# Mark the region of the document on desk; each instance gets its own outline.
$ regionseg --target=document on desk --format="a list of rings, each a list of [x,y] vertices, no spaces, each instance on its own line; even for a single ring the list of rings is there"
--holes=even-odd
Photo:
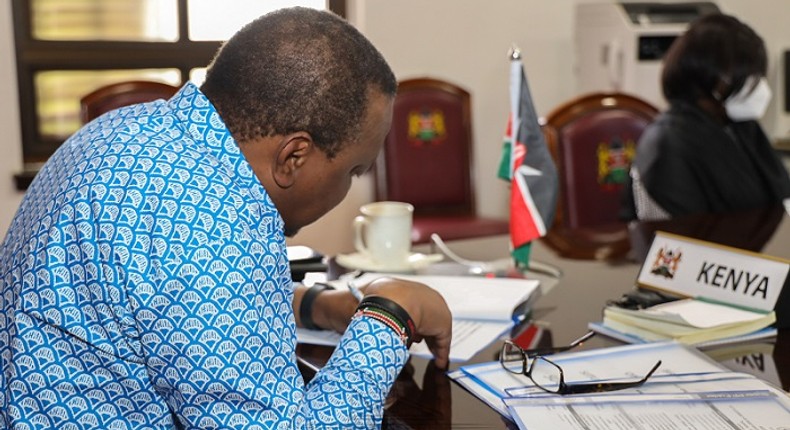
[[[436,276],[388,275],[369,273],[357,278],[354,282],[361,286],[382,276],[393,276],[407,280],[424,283],[441,294],[453,314],[453,338],[450,349],[450,360],[454,362],[467,361],[478,352],[499,338],[513,326],[518,315],[513,315],[515,308],[529,300],[533,300],[540,295],[539,282],[535,280],[460,276]],[[297,329],[298,342],[328,345],[335,345],[339,339],[337,333]],[[424,342],[412,345],[410,352],[416,356],[430,357],[431,354]],[[342,281],[331,281],[338,288],[343,288]]]
[[[607,430],[621,428],[630,428],[672,430],[692,429],[702,430],[743,429],[786,430],[790,427],[790,412],[775,393],[767,390],[733,391],[639,395],[623,395],[613,394],[596,396],[550,397],[535,399],[514,398],[505,400],[508,410],[520,429],[539,430],[555,430],[559,428],[571,430]]]
[[[712,380],[722,378],[711,378],[707,375],[724,371],[723,367],[695,349],[676,342],[661,342],[648,344],[628,345],[552,355],[552,360],[563,369],[567,383],[581,382],[633,380],[642,376],[660,359],[662,364],[647,383],[640,388],[626,390],[630,393],[637,394],[648,388],[662,391],[657,388],[652,388],[654,380],[660,381],[662,377],[682,378],[664,380],[664,392],[677,392],[680,388],[667,388],[669,383],[681,384],[683,378]],[[490,362],[464,366],[448,374],[454,380],[505,417],[511,416],[505,407],[504,399],[516,397],[538,397],[545,394],[524,375],[510,373],[502,368],[499,362]]]
[[[623,380],[632,380],[640,377],[652,368],[659,359],[662,363],[653,376],[687,374],[696,375],[723,371],[722,367],[698,351],[675,342],[656,343],[610,347],[572,353],[558,354],[551,356],[551,360],[562,368],[566,379],[566,383]],[[536,392],[541,390],[536,388],[529,378],[523,375],[510,373],[502,368],[498,361],[464,366],[460,369],[486,388],[503,397],[510,397],[512,392],[522,394],[529,391]]]
[[[717,392],[722,390],[733,391],[753,391],[766,390],[778,394],[782,394],[779,390],[753,375],[740,372],[722,371],[701,374],[697,373],[678,375],[655,375],[650,379],[650,383],[624,391],[612,392],[605,394],[597,394],[597,396],[616,394],[640,395]],[[555,395],[546,392],[534,386],[506,390],[508,395],[506,399],[513,398],[536,398],[555,397]],[[790,408],[790,397],[779,396],[781,402]]]
[[[450,361],[455,362],[464,362],[469,360],[477,353],[502,336],[513,326],[513,321],[505,321],[501,322],[497,321],[475,320],[453,319],[453,336],[450,348]],[[410,353],[416,356],[430,358],[432,355],[425,341],[411,345]]]

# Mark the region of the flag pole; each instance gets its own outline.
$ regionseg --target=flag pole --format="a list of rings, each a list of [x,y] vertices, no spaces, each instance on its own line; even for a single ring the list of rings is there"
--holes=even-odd
[[[517,136],[521,121],[520,100],[521,81],[522,77],[521,52],[518,46],[513,42],[508,53],[508,57],[510,64],[510,92],[511,116],[510,121],[512,133],[511,137],[509,161],[510,160],[509,172],[511,180],[515,178],[517,166],[517,158],[516,154]],[[515,246],[511,239],[510,245],[511,257],[516,268],[525,269],[528,267],[529,258],[531,253],[531,243]],[[511,232],[513,227],[513,214],[511,209]],[[513,184],[510,186],[517,186]]]
[[[510,214],[511,251],[517,267],[527,268],[532,241],[545,235],[553,219],[558,187],[557,173],[540,127],[527,83],[520,49],[513,43],[508,53],[510,65],[510,97],[511,111],[503,151],[503,160],[500,164],[500,177],[511,181]]]

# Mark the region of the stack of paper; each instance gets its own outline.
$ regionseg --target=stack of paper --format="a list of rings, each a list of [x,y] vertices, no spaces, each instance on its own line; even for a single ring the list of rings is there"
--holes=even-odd
[[[538,388],[526,376],[510,373],[494,362],[465,366],[449,374],[451,378],[504,416],[512,420],[522,429],[591,429],[635,428],[634,423],[640,423],[640,428],[683,429],[688,428],[783,429],[790,420],[790,397],[784,392],[749,374],[728,371],[695,349],[676,342],[658,342],[644,345],[633,345],[554,355],[551,359],[563,369],[567,383],[629,381],[640,378],[660,359],[663,363],[643,386],[619,391],[568,396],[549,394]]]
[[[535,280],[462,276],[436,276],[392,275],[402,279],[424,283],[440,293],[445,300],[453,316],[453,337],[450,349],[450,360],[454,362],[466,361],[507,332],[524,315],[513,315],[516,309],[524,312],[524,302],[535,300],[540,295],[539,282]],[[297,335],[299,343],[334,345],[339,341],[340,335],[334,332],[297,329]],[[424,342],[412,345],[410,352],[414,355],[426,357],[432,356]],[[385,275],[369,273],[353,280],[355,284],[360,286]],[[338,288],[345,288],[344,281],[331,281]]]
[[[767,328],[776,321],[775,313],[748,310],[728,305],[695,299],[684,299],[656,305],[645,309],[633,310],[609,305],[604,311],[603,324],[590,324],[591,329],[632,343],[671,340],[693,345],[709,345],[713,343],[723,343],[739,340],[745,335],[751,338],[771,336],[775,335],[775,330]]]

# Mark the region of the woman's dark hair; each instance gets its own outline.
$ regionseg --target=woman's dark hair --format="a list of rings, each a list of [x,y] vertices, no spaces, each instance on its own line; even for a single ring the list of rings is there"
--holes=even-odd
[[[663,92],[667,100],[684,100],[692,103],[701,98],[712,98],[720,102],[741,90],[750,76],[765,76],[767,69],[767,55],[763,40],[748,26],[732,16],[717,13],[703,16],[694,21],[685,33],[676,40],[665,55],[662,79]],[[719,82],[724,82],[725,86],[719,87]]]
[[[241,143],[260,137],[283,135],[298,131],[308,131],[316,143],[330,158],[335,156],[343,142],[352,141],[358,137],[371,92],[376,91],[395,97],[397,82],[392,71],[382,56],[363,35],[343,19],[329,12],[297,7],[275,11],[259,18],[244,27],[223,45],[209,67],[201,89],[215,107],[236,140]]]

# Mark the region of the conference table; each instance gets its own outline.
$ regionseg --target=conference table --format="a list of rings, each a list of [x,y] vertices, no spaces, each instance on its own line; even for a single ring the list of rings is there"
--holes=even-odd
[[[634,288],[640,267],[655,231],[664,231],[783,258],[790,258],[790,216],[784,206],[724,215],[703,215],[674,219],[670,221],[633,223],[629,227],[632,247],[629,257],[616,261],[585,261],[559,258],[538,242],[534,246],[532,258],[563,270],[559,279],[547,275],[527,273],[526,277],[536,278],[553,286],[533,307],[533,322],[544,328],[540,346],[565,345],[587,332],[587,322],[600,321],[603,308],[608,300],[615,299]],[[435,368],[430,360],[412,357],[398,379],[386,401],[383,428],[396,429],[516,429],[515,424],[506,419],[447,377],[446,370]],[[790,392],[790,329],[780,329],[777,338],[704,350],[702,351],[728,368],[753,374]],[[296,354],[309,362],[320,365],[333,351],[328,347],[300,345]],[[470,362],[450,364],[450,370],[466,364],[496,360],[501,343],[497,341],[480,352]],[[619,341],[598,334],[578,349],[588,349],[622,345]],[[345,269],[332,263],[329,276],[336,275]],[[513,334],[522,328],[516,327]]]

